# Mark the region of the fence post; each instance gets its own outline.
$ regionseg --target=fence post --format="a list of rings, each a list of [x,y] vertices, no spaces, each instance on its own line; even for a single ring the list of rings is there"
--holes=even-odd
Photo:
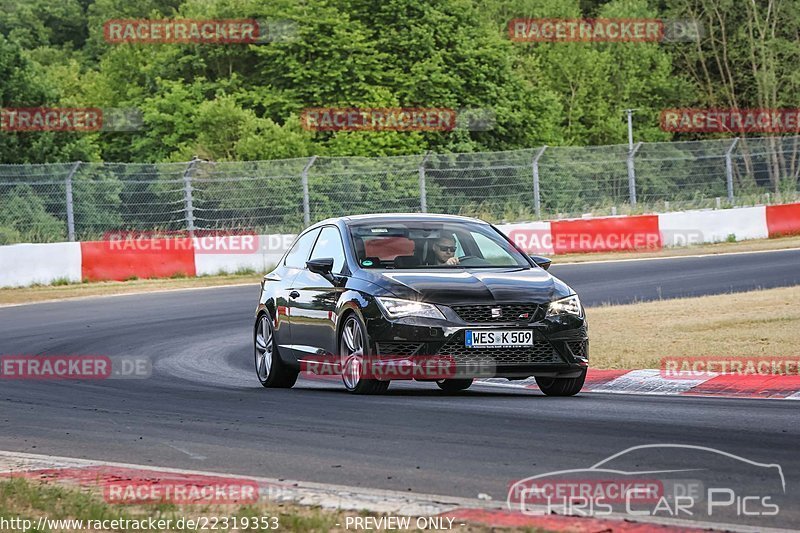
[[[546,144],[535,155],[532,162],[533,180],[534,205],[536,217],[541,219],[541,207],[540,188],[539,165],[539,160],[540,158],[548,147]]]
[[[81,161],[77,161],[72,167],[65,180],[66,212],[67,218],[68,240],[73,243],[76,240],[75,229],[73,196],[72,181],[75,174],[81,165]]]
[[[726,176],[727,194],[729,203],[733,206],[734,200],[733,176],[732,157],[732,152],[736,146],[739,140],[739,137],[735,137],[725,155]]]
[[[195,228],[193,210],[192,175],[195,167],[199,160],[196,155],[189,163],[183,175],[186,229],[192,237]]]
[[[308,179],[308,172],[315,162],[318,156],[314,154],[307,163],[302,172],[301,178],[303,197],[303,207],[304,227],[308,227],[310,224],[310,203]]]
[[[636,184],[634,162],[634,157],[642,145],[642,142],[639,142],[629,151],[627,159],[628,180],[629,188],[629,198],[631,206],[636,206],[637,202],[636,193]]]
[[[420,164],[419,169],[419,177],[420,199],[420,208],[422,213],[427,213],[426,183],[425,164],[429,158],[432,153],[430,150],[425,156]]]

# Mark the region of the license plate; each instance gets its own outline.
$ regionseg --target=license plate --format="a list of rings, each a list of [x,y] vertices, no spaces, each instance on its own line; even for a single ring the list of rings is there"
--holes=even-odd
[[[467,330],[465,337],[465,346],[470,348],[477,347],[506,347],[529,346],[533,345],[533,330]]]

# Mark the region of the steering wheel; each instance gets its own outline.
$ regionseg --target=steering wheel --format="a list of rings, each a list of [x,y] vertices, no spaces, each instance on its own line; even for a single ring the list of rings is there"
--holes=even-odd
[[[459,258],[459,265],[466,266],[481,266],[490,265],[489,261],[479,257],[471,255],[466,255]]]

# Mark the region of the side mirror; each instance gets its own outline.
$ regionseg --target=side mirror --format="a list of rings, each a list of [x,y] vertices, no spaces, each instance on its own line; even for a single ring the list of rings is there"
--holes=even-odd
[[[542,256],[530,255],[529,257],[533,260],[535,264],[545,270],[548,270],[552,262],[551,259]]]
[[[306,263],[308,270],[322,276],[335,285],[337,281],[336,277],[331,273],[334,265],[334,258],[321,258],[308,261]]]
[[[334,262],[334,258],[321,258],[307,261],[306,264],[307,268],[312,272],[325,276],[331,274]]]

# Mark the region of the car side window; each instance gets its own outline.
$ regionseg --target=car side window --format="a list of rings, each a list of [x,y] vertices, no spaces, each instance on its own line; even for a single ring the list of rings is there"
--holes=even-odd
[[[476,232],[472,232],[472,236],[479,251],[484,259],[486,259],[497,265],[516,265],[516,260],[500,247],[500,245],[494,242],[487,236]]]
[[[337,274],[342,272],[345,261],[345,255],[341,237],[337,228],[331,226],[323,228],[312,252],[311,259],[334,258],[334,263],[332,272]]]
[[[455,256],[457,257],[461,257],[465,255],[464,249],[460,238],[458,234],[454,234],[455,239],[456,249]]]
[[[287,255],[284,263],[286,267],[297,268],[305,268],[307,259],[318,234],[320,233],[318,229],[307,233],[298,238]]]

